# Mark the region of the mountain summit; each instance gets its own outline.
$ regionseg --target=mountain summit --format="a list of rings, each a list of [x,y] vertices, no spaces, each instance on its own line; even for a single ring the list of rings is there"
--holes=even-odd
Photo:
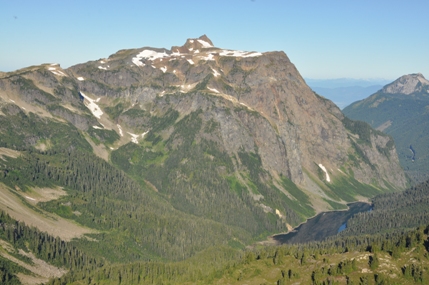
[[[284,52],[264,52],[231,50],[215,47],[205,35],[170,49],[147,47],[119,51],[109,57],[80,64],[64,69],[54,63],[35,66],[4,74],[0,77],[0,145],[10,153],[21,151],[24,162],[0,160],[2,172],[13,189],[27,187],[25,183],[38,186],[64,187],[72,193],[46,209],[61,209],[60,213],[67,213],[66,217],[105,230],[115,229],[114,233],[135,233],[139,238],[131,237],[137,254],[151,254],[172,259],[183,259],[211,245],[229,243],[244,245],[261,234],[282,232],[320,211],[346,208],[345,204],[386,191],[406,188],[406,178],[399,164],[393,139],[362,122],[351,121],[330,101],[315,94],[308,86]],[[150,253],[141,251],[150,248]]]
[[[205,35],[203,35],[196,39],[188,39],[185,44],[181,47],[172,47],[171,50],[172,52],[176,51],[176,52],[180,50],[181,51],[187,53],[185,52],[194,51],[199,51],[203,49],[209,48],[213,48],[214,46],[211,40]]]
[[[394,139],[398,149],[398,153],[401,164],[410,178],[416,183],[426,181],[429,177],[429,147],[427,143],[429,139],[428,125],[429,119],[429,82],[421,73],[402,76],[393,82],[385,86],[377,92],[365,99],[354,103],[343,110],[346,115],[352,119],[368,122],[371,126],[392,136]]]
[[[413,93],[420,92],[425,88],[423,87],[429,86],[429,81],[420,73],[405,75],[399,78],[393,82],[383,87],[382,92],[389,94],[403,94],[408,95]]]

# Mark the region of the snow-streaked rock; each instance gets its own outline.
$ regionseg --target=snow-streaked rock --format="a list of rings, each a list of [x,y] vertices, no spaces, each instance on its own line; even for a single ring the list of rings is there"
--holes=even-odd
[[[89,109],[96,118],[100,119],[103,114],[103,112],[99,106],[96,103],[94,103],[99,101],[99,97],[97,100],[94,100],[87,96],[82,92],[80,92],[81,96],[85,98],[86,101],[83,102],[85,102],[85,106]]]

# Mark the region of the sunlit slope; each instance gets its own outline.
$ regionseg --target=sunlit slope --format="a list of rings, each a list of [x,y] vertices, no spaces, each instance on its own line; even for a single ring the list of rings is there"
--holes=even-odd
[[[346,115],[352,119],[368,122],[371,126],[388,134],[394,138],[397,149],[400,162],[407,174],[411,177],[414,182],[424,181],[428,178],[429,162],[429,83],[421,74],[406,75],[386,86],[378,92],[364,100],[354,103],[343,110]]]

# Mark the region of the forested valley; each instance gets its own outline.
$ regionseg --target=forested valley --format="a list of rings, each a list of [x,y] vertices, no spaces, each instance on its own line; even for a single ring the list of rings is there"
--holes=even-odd
[[[60,266],[65,266],[71,269],[67,274],[60,278],[51,280],[48,284],[226,284],[265,284],[259,280],[278,282],[276,284],[292,284],[298,282],[310,284],[425,284],[429,279],[428,269],[429,263],[429,242],[428,237],[429,225],[406,230],[398,229],[383,233],[331,238],[322,242],[314,242],[305,244],[274,246],[259,246],[243,251],[221,246],[210,248],[185,261],[168,263],[154,261],[117,264],[110,264],[83,253],[72,245],[15,221],[3,213],[0,213],[1,230],[0,237],[18,248],[32,251],[40,258]],[[14,273],[23,270],[1,259],[1,276],[3,284],[20,284],[18,280],[14,277]]]
[[[238,227],[228,227],[210,220],[187,215],[160,201],[160,197],[147,191],[143,191],[137,183],[130,179],[120,171],[103,161],[87,154],[75,151],[65,154],[58,155],[48,153],[44,154],[35,152],[11,160],[2,180],[6,185],[17,186],[23,189],[29,185],[47,186],[60,185],[69,188],[69,195],[57,200],[41,204],[42,208],[56,213],[61,216],[74,219],[81,224],[99,230],[100,234],[90,235],[99,242],[90,242],[83,240],[75,241],[82,246],[98,255],[106,257],[112,261],[126,261],[143,259],[180,260],[189,257],[205,248],[215,245],[228,244],[233,236],[238,238],[236,244],[241,247],[240,239],[248,243],[253,236]],[[72,212],[79,212],[78,216]]]
[[[184,261],[176,263],[137,262],[130,264],[107,266],[97,269],[87,276],[83,277],[85,284],[231,284],[293,284],[298,283],[307,284],[426,284],[429,280],[429,229],[428,218],[419,218],[428,212],[429,181],[415,186],[403,192],[379,195],[373,199],[374,207],[372,211],[361,213],[350,219],[346,230],[337,236],[331,237],[321,242],[312,242],[304,244],[273,246],[256,246],[243,250],[222,249],[215,251],[211,250]],[[389,223],[394,219],[380,221],[387,211],[403,213],[396,215],[395,224]],[[75,280],[69,274],[49,284],[66,284]],[[379,231],[374,230],[378,225]]]
[[[177,212],[175,218],[168,214],[173,209],[166,209],[157,203],[159,197],[147,195],[142,191],[132,191],[140,187],[110,165],[70,152],[66,160],[55,159],[55,153],[32,153],[18,159],[26,159],[25,163],[17,161],[3,175],[2,181],[6,184],[25,186],[34,183],[47,186],[55,183],[69,188],[72,194],[59,200],[46,203],[43,207],[57,209],[58,213],[67,217],[78,211],[83,214],[73,218],[82,223],[98,229],[101,233],[90,235],[97,242],[83,239],[66,242],[15,221],[4,213],[0,213],[0,238],[16,248],[32,252],[39,258],[61,267],[68,268],[69,272],[62,277],[53,279],[47,284],[225,284],[240,284],[245,280],[272,280],[280,284],[299,282],[306,284],[395,284],[424,283],[429,280],[428,272],[429,260],[428,222],[429,181],[410,188],[403,192],[378,195],[373,200],[373,211],[358,214],[348,221],[347,229],[337,236],[324,241],[304,244],[275,246],[255,246],[245,249],[238,243],[224,241],[228,233],[211,221],[198,221],[198,226]],[[15,274],[26,270],[0,257],[2,283],[7,284],[20,284]],[[166,240],[161,228],[170,226],[171,219],[180,225],[177,230],[178,235]],[[136,224],[140,219],[157,224],[161,230],[158,234]],[[157,258],[147,258],[150,250],[166,258],[173,258],[183,261],[170,262]],[[157,209],[160,216],[144,216]],[[198,246],[206,246],[204,250],[192,256],[193,251],[199,250]],[[179,236],[184,227],[189,235]],[[122,201],[139,201],[136,204]],[[102,175],[106,169],[110,175]],[[183,248],[175,248],[180,243]],[[240,232],[245,239],[245,232]],[[235,234],[240,234],[237,228]]]
[[[206,171],[212,165],[229,161],[209,142],[202,140],[192,152],[183,145],[170,155],[165,164],[168,171],[164,173],[159,169],[143,165],[142,170],[156,185],[147,184],[130,161],[122,161],[120,157],[135,156],[135,144],[128,144],[113,154],[112,159],[117,168],[88,152],[88,145],[79,134],[71,135],[59,125],[33,124],[27,119],[20,128],[36,128],[42,133],[48,130],[57,136],[71,137],[73,141],[60,140],[48,152],[29,148],[18,139],[2,139],[2,146],[12,148],[21,153],[18,157],[2,156],[0,181],[31,207],[20,195],[33,187],[63,187],[69,194],[56,200],[40,203],[38,207],[97,230],[83,238],[67,242],[14,220],[2,211],[0,226],[0,238],[15,249],[9,253],[29,263],[18,251],[32,252],[36,257],[70,271],[61,277],[52,279],[48,284],[211,284],[238,283],[256,278],[254,284],[262,284],[268,280],[282,284],[298,282],[320,284],[393,284],[423,283],[427,278],[428,250],[427,231],[429,195],[429,182],[421,183],[403,192],[382,194],[372,198],[373,210],[356,215],[348,221],[346,230],[336,237],[320,242],[296,245],[244,247],[270,232],[283,230],[283,226],[270,221],[260,207],[247,208],[237,197],[251,200],[238,181],[231,181],[235,192],[233,196],[212,168],[210,177]],[[198,165],[187,165],[201,185],[211,183],[223,191],[205,214],[213,213],[213,219],[200,218],[192,205],[185,201],[179,210],[166,202],[176,189],[186,189],[186,185],[172,184],[168,173],[174,174],[180,162],[195,155],[205,156],[208,152],[212,157]],[[17,274],[31,272],[0,255],[1,281],[5,284],[20,284]],[[258,177],[258,157],[242,152],[240,157],[250,171],[250,177]],[[177,133],[191,144],[193,134],[179,128]],[[392,272],[383,270],[380,264],[391,259]],[[257,180],[253,180],[254,185],[269,193],[269,189]],[[163,156],[162,150],[157,154],[145,156],[148,160]],[[154,143],[156,132],[151,132],[147,141]],[[232,211],[239,203],[242,210],[239,214]],[[163,193],[155,192],[156,186],[163,189]],[[198,124],[197,118],[189,117],[193,123]],[[196,201],[210,198],[201,196]],[[272,276],[263,280],[256,277]],[[300,213],[306,208],[296,208]],[[295,225],[301,220],[297,216]],[[232,165],[224,164],[226,169]]]

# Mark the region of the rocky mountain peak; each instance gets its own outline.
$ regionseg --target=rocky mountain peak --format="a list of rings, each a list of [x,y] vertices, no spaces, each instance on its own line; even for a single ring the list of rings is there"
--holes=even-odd
[[[404,94],[408,95],[416,92],[420,92],[424,86],[429,85],[429,81],[420,73],[405,75],[399,78],[393,82],[383,87],[383,93],[396,94]]]
[[[342,194],[338,181],[354,179],[366,185],[378,180],[380,189],[388,187],[384,181],[403,189],[406,181],[398,162],[396,151],[390,138],[371,131],[368,127],[356,126],[346,120],[339,109],[331,102],[316,95],[308,86],[284,52],[257,52],[216,48],[206,35],[197,38],[189,39],[182,45],[170,49],[146,47],[128,50],[122,50],[107,58],[76,65],[64,70],[55,65],[46,65],[44,70],[12,76],[0,80],[0,91],[9,96],[8,101],[28,110],[37,108],[37,113],[67,121],[80,131],[94,138],[90,143],[101,142],[93,147],[95,153],[107,161],[111,154],[129,149],[131,143],[136,145],[136,151],[144,153],[161,147],[166,160],[178,148],[189,149],[191,144],[200,149],[189,151],[193,158],[179,159],[169,164],[154,162],[159,171],[173,174],[185,164],[198,165],[204,159],[215,159],[216,155],[223,155],[216,172],[221,182],[227,171],[233,174],[254,199],[274,197],[266,185],[274,185],[272,191],[284,190],[288,195],[286,183],[294,183],[315,197],[314,204],[318,209],[331,207],[326,200],[325,188],[336,192],[330,198],[337,201],[353,201],[352,196]],[[275,204],[267,202],[260,206],[267,211],[275,213]],[[251,191],[257,183],[261,187],[260,194]],[[161,190],[161,185],[156,185],[160,180],[147,179]],[[166,142],[165,147],[157,144],[162,141]],[[201,156],[194,153],[201,150]]]
[[[209,45],[214,46],[212,41],[204,34],[205,35],[200,36],[197,40],[198,42],[198,40],[208,43]]]
[[[213,42],[205,35],[203,35],[198,38],[193,38],[187,39],[186,43],[182,46],[181,47],[173,46],[171,49],[172,52],[179,52],[184,53],[193,52],[197,52],[197,53],[204,49],[210,48],[214,48]]]

